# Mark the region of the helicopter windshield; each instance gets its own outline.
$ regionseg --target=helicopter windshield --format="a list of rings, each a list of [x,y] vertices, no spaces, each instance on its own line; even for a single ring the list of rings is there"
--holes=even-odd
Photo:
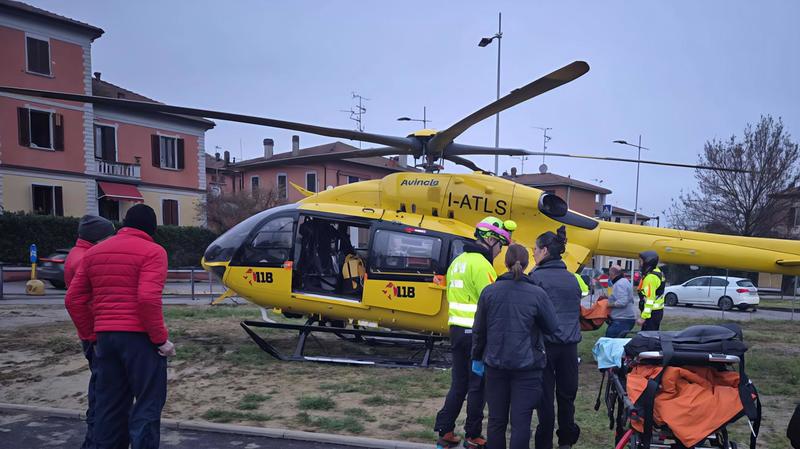
[[[270,216],[277,212],[297,208],[296,203],[287,205],[276,207],[260,212],[248,218],[230,229],[213,242],[207,249],[204,256],[206,262],[218,262],[229,261],[238,248],[241,246],[254,229]]]

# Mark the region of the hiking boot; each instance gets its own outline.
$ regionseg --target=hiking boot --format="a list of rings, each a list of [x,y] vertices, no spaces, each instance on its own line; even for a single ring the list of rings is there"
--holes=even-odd
[[[570,445],[560,445],[559,444],[558,449],[570,449],[573,447]]]
[[[441,435],[437,441],[437,449],[448,449],[457,447],[461,441],[461,439],[451,431],[443,435]]]
[[[486,443],[486,439],[482,437],[475,437],[473,438],[467,437],[464,442],[464,447],[467,449],[485,449]]]

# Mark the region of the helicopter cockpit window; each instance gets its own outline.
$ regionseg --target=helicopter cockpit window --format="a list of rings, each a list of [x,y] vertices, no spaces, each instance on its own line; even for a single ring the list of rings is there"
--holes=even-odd
[[[261,227],[252,240],[245,248],[244,262],[255,265],[266,264],[279,264],[291,259],[291,252],[293,244],[294,228],[293,230],[294,220],[292,217],[281,217],[267,222]]]
[[[440,264],[441,248],[442,242],[440,238],[431,236],[385,230],[376,230],[371,254],[370,271],[375,272],[399,272],[422,273],[435,273]]]
[[[448,267],[450,263],[452,263],[454,259],[464,252],[465,247],[470,240],[464,239],[456,239],[451,242]]]

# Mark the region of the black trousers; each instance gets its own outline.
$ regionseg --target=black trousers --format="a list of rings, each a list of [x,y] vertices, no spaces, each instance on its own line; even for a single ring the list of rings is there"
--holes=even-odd
[[[160,355],[145,333],[131,332],[99,332],[94,360],[97,378],[96,382],[95,439],[97,449],[117,449],[128,448],[128,443],[132,449],[158,449],[160,440],[160,415],[166,400],[167,361]]]
[[[488,403],[489,413],[487,428],[487,449],[506,449],[506,429],[510,419],[511,426],[510,449],[529,449],[531,436],[531,423],[533,410],[539,406],[542,390],[542,370],[511,370],[497,369],[486,365],[486,395]]]
[[[651,317],[645,320],[644,324],[642,326],[642,331],[656,331],[660,330],[660,325],[663,318],[664,309],[654,310],[651,313]]]
[[[90,378],[88,386],[88,402],[86,414],[86,419],[87,429],[84,440],[80,449],[95,449],[94,429],[95,419],[95,401],[96,371],[93,365],[94,351],[95,344],[87,341],[81,342],[84,355],[89,363],[90,373]]]
[[[455,423],[466,397],[467,403],[467,416],[464,429],[466,437],[471,438],[481,436],[482,428],[484,401],[484,378],[474,374],[471,369],[472,330],[456,326],[450,326],[450,339],[452,359],[451,385],[443,407],[437,414],[434,429],[442,435],[455,429]]]
[[[553,434],[556,416],[554,406],[554,399],[558,404],[558,429],[557,433],[559,445],[574,445],[578,440],[581,431],[574,419],[575,408],[574,403],[578,388],[578,375],[577,344],[546,344],[547,365],[543,373],[543,388],[541,404],[537,411],[539,423],[535,433],[535,449],[551,449],[553,445]]]

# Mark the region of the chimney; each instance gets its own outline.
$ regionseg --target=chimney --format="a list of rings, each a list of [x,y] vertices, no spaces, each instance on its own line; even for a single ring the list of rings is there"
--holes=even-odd
[[[94,72],[94,76],[97,80],[101,80],[101,72]]]
[[[224,153],[224,159],[225,165],[231,164],[230,163],[230,152],[227,150],[225,150]]]
[[[220,161],[220,154],[221,153],[217,152],[215,154],[215,161]]]
[[[511,167],[511,176],[512,178],[517,176],[517,168],[515,167]]]
[[[292,138],[292,156],[298,156],[299,154],[300,144],[299,139],[300,139],[299,135],[293,135]]]
[[[407,155],[399,155],[398,158],[398,164],[399,166],[404,168],[407,167]]]
[[[264,158],[267,159],[271,158],[273,156],[274,144],[274,140],[270,138],[263,139],[264,154]]]

